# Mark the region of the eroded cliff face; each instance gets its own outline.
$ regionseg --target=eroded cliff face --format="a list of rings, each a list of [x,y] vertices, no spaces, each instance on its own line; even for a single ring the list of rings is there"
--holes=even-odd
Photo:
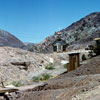
[[[52,45],[52,44],[57,38],[59,34],[61,34],[61,38],[67,42],[69,44],[68,49],[70,48],[73,49],[71,48],[76,49],[81,47],[79,46],[84,47],[89,44],[92,44],[93,43],[93,39],[96,37],[99,37],[100,35],[100,12],[96,12],[94,13],[93,13],[89,15],[74,23],[68,27],[60,31],[56,32],[55,33],[55,34],[51,36],[46,38],[44,41],[45,42],[39,43],[36,47],[36,48],[38,51],[39,52],[46,53],[53,52]]]

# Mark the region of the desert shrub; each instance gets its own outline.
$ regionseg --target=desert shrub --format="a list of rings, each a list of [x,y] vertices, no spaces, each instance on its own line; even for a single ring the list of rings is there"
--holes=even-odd
[[[82,61],[86,60],[86,57],[84,53],[82,56]]]
[[[49,64],[45,66],[45,69],[51,70],[55,69],[54,65],[52,64],[54,63],[49,63]]]
[[[17,87],[19,87],[23,85],[20,81],[13,81],[11,84]]]
[[[34,76],[32,79],[34,82],[45,81],[49,79],[50,79],[51,75],[46,73],[44,73],[40,76]]]
[[[51,75],[46,73],[42,74],[42,76],[40,80],[42,81],[46,81],[46,80],[50,79]]]
[[[40,77],[39,76],[35,76],[31,79],[35,82],[39,82],[40,81]]]

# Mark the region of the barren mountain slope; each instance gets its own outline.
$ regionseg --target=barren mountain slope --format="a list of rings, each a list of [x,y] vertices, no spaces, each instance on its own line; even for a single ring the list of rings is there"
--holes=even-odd
[[[2,30],[0,30],[0,46],[6,46],[17,47],[22,48],[24,45],[20,40],[11,34],[6,31]]]
[[[74,48],[72,49],[81,48],[79,47],[83,48],[87,45],[91,44],[93,43],[93,39],[96,37],[99,37],[100,35],[100,12],[96,12],[94,13],[93,13],[89,15],[74,23],[68,27],[60,31],[56,32],[55,33],[55,34],[51,36],[46,38],[43,43],[38,44],[36,49],[40,52],[46,53],[51,52],[53,52],[52,44],[57,38],[59,33],[60,35],[61,33],[61,38],[66,41],[69,45],[67,49],[71,49]]]

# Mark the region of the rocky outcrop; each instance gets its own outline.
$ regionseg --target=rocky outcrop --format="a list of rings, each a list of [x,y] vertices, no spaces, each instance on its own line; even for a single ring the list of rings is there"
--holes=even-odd
[[[15,61],[11,62],[11,64],[17,66],[18,68],[18,65],[20,69],[28,70],[29,65],[30,67],[31,62],[29,61]]]

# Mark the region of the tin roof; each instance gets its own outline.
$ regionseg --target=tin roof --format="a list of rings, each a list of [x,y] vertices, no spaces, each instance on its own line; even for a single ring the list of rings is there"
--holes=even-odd
[[[54,41],[53,45],[59,44],[64,45],[68,44],[66,43],[67,42],[61,39],[58,39]]]

